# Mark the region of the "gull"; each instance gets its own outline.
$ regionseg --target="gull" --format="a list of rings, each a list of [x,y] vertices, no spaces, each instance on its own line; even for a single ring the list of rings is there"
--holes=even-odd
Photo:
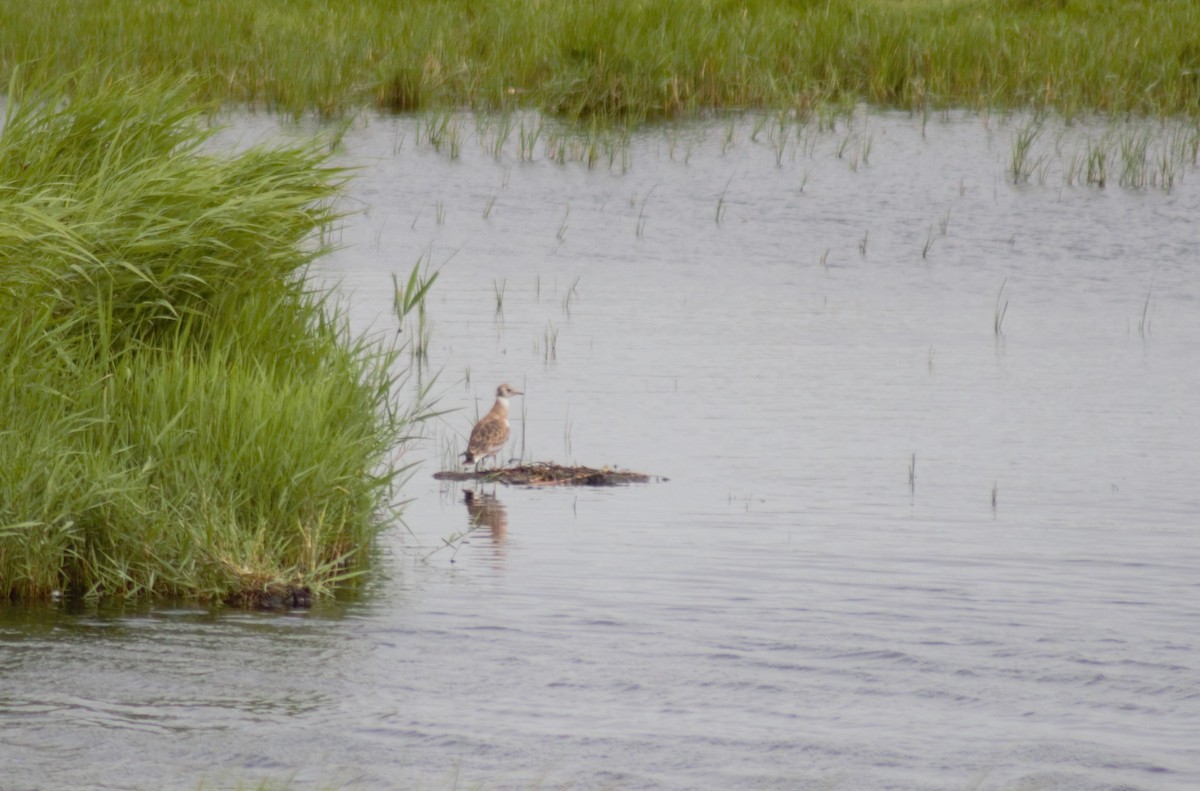
[[[496,391],[496,400],[491,409],[472,429],[464,456],[464,464],[475,464],[477,470],[482,460],[491,457],[498,466],[497,454],[505,447],[510,434],[508,418],[508,400],[511,396],[524,394],[505,383],[500,385]]]

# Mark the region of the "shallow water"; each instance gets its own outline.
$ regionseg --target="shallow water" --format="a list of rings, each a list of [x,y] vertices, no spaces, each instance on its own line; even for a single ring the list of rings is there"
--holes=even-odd
[[[1042,136],[1042,171],[1019,186],[1007,174],[1017,123],[966,115],[923,123],[903,115],[869,115],[827,132],[810,129],[784,143],[746,119],[647,133],[610,167],[520,157],[515,135],[495,159],[490,136],[465,118],[457,159],[428,145],[415,119],[374,119],[347,134],[342,160],[362,167],[339,250],[318,271],[347,292],[358,328],[393,334],[391,281],[424,255],[442,272],[429,306],[431,367],[446,415],[417,453],[425,464],[407,486],[406,525],[388,529],[368,596],[284,616],[176,608],[73,614],[54,609],[0,611],[0,789],[220,787],[264,778],[302,788],[599,788],[1188,789],[1200,786],[1200,532],[1200,364],[1200,173],[1185,167],[1171,190],[1067,185],[1064,164],[1095,129],[1082,125]],[[478,489],[473,496],[429,477],[454,452],[501,380],[527,392],[514,402],[512,456],[638,469],[670,480],[620,489]],[[246,118],[235,132],[270,135],[273,122]]]

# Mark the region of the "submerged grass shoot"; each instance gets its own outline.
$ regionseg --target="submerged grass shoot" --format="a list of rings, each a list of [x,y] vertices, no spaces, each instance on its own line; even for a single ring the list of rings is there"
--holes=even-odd
[[[548,364],[557,361],[557,342],[559,330],[554,326],[552,322],[547,321],[544,337],[544,362]]]
[[[0,443],[0,598],[168,595],[214,600],[280,601],[320,594],[364,571],[372,543],[402,471],[391,460],[419,413],[396,402],[395,351],[353,337],[342,309],[306,284],[305,267],[325,250],[321,234],[339,215],[334,204],[346,174],[329,166],[322,146],[258,148],[225,157],[204,150],[212,129],[184,86],[170,81],[142,82],[78,76],[36,91],[12,83],[0,145],[0,405],[7,419]]]
[[[576,276],[576,277],[564,295],[562,303],[562,309],[564,314],[569,318],[571,314],[572,304],[579,294],[579,285],[583,276]]]
[[[1002,334],[1003,323],[1008,309],[1008,300],[1004,298],[1004,292],[1007,282],[1007,278],[1005,278],[998,289],[993,318],[993,325],[994,335],[998,337]]]
[[[504,306],[504,300],[506,289],[506,280],[493,281],[493,289],[495,300],[495,315],[498,317],[503,314]]]
[[[1147,292],[1138,326],[1139,333],[1144,339],[1150,330],[1150,321],[1149,310],[1151,302],[1152,292],[1152,286]]]
[[[1033,116],[1014,133],[1010,169],[1010,174],[1014,184],[1020,184],[1028,181],[1033,172],[1042,161],[1042,157],[1033,155],[1034,145],[1043,130],[1043,123],[1041,117]]]

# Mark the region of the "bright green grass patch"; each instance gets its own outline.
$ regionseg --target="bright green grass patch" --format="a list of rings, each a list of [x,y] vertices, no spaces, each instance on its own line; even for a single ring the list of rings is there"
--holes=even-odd
[[[178,595],[212,599],[286,598],[303,589],[319,594],[362,568],[398,473],[394,456],[417,412],[397,405],[392,352],[349,336],[343,315],[305,286],[304,267],[324,251],[320,233],[339,217],[333,204],[346,174],[330,167],[317,144],[219,155],[205,151],[211,132],[189,92],[169,84],[77,79],[69,100],[61,83],[35,96],[13,91],[0,138],[0,460],[0,597]]]
[[[694,114],[712,109],[810,110],[814,105],[867,102],[910,109],[947,106],[1053,108],[1068,116],[1080,111],[1192,115],[1200,112],[1200,4],[1186,0],[534,0],[445,0],[430,2],[287,0],[214,0],[168,3],[146,0],[0,0],[0,73],[20,65],[52,74],[75,71],[87,63],[107,62],[119,73],[199,75],[199,88],[207,98],[257,103],[274,109],[335,115],[368,103],[394,110],[458,107],[486,110],[534,109],[576,120],[625,121]]]

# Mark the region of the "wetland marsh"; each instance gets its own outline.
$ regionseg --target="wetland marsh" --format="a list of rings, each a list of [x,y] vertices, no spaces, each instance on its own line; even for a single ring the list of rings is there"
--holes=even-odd
[[[1070,179],[1072,155],[1122,132],[1150,135],[1152,150],[1188,128],[1047,123],[1031,145],[1031,178],[1013,179],[1012,154],[1029,117],[864,112],[831,128],[789,127],[782,142],[756,117],[644,130],[613,161],[560,160],[544,136],[524,159],[518,134],[497,147],[474,116],[449,116],[462,135],[454,156],[425,136],[429,117],[366,118],[345,133],[336,163],[359,168],[349,194],[359,208],[312,274],[347,296],[355,331],[395,334],[394,279],[420,261],[439,276],[427,302],[422,377],[437,374],[443,414],[424,443],[405,457],[423,465],[406,487],[405,522],[383,532],[366,595],[282,617],[166,606],[145,610],[3,610],[0,711],[6,787],[222,787],[266,779],[299,788],[607,788],[1190,789],[1200,782],[1197,610],[1200,336],[1199,173],[1181,159],[1170,187]],[[513,415],[512,456],[652,471],[669,482],[607,490],[470,487],[433,480],[502,380],[527,393]],[[280,134],[272,118],[236,117],[231,139],[250,142]]]
[[[1200,386],[1199,4],[1142,0],[889,0],[414,3],[357,2],[0,2],[0,76],[9,86],[0,172],[4,429],[0,547],[0,599],[0,789],[401,788],[1092,790],[1182,791],[1200,786],[1198,637]],[[438,480],[501,381],[526,393],[513,411],[510,457],[521,462],[638,469],[656,476],[648,486],[531,488]],[[286,592],[313,584],[313,606],[265,613],[195,603],[282,583]],[[23,86],[51,86],[38,117],[13,104]]]
[[[189,77],[209,99],[251,104],[290,114],[340,117],[366,104],[402,112],[450,107],[487,111],[535,110],[601,127],[653,119],[693,118],[710,111],[783,109],[807,113],[864,102],[909,110],[967,107],[1053,110],[1067,118],[1082,113],[1195,116],[1200,110],[1200,52],[1193,32],[1200,28],[1200,10],[1195,3],[1136,0],[676,0],[557,2],[446,0],[398,7],[388,0],[361,0],[332,4],[315,0],[212,0],[202,3],[48,0],[37,3],[0,1],[0,80],[19,65],[44,80],[100,66],[116,75]]]

